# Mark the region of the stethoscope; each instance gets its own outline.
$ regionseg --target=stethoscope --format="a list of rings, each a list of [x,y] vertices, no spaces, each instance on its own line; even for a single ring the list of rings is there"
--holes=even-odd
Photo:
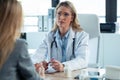
[[[70,58],[71,59],[76,57],[75,54],[75,36],[73,39],[72,50],[72,54]],[[56,37],[53,37],[53,41],[51,43],[51,51],[53,46],[55,43],[55,47],[58,48],[56,40]],[[52,53],[50,53],[51,55],[52,57]]]

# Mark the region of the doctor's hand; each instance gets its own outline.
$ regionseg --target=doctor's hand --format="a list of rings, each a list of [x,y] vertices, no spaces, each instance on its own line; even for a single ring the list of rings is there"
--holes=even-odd
[[[64,71],[64,67],[62,63],[54,59],[50,59],[52,60],[50,62],[52,67],[56,70],[62,72],[60,71]]]
[[[46,61],[42,61],[43,66],[45,69],[46,71],[48,68],[48,63]]]

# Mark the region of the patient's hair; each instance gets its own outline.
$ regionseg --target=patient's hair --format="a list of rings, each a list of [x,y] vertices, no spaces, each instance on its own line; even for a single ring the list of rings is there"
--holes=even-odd
[[[20,32],[22,24],[22,15],[23,17],[22,11],[22,7],[20,3],[21,2],[19,2],[16,0],[0,0],[0,69],[4,63],[13,49],[14,48],[14,44],[16,40],[17,36],[20,36]]]

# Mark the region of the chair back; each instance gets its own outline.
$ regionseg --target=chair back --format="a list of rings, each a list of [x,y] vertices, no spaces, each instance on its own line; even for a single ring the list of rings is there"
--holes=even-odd
[[[88,62],[88,66],[91,66],[89,67],[93,66],[97,66],[98,64],[99,49],[99,45],[100,33],[100,26],[98,16],[94,14],[78,14],[78,18],[80,25],[83,29],[83,30],[89,34],[89,47]]]

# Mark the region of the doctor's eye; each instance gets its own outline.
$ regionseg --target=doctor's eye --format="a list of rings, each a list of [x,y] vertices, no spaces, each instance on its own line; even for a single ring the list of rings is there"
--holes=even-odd
[[[57,16],[61,16],[61,15],[60,11],[58,14],[57,12]]]
[[[57,15],[58,17],[62,16],[67,17],[71,15],[71,14],[66,12],[64,13],[58,12]]]
[[[65,18],[66,17],[70,15],[69,13],[64,13]]]

